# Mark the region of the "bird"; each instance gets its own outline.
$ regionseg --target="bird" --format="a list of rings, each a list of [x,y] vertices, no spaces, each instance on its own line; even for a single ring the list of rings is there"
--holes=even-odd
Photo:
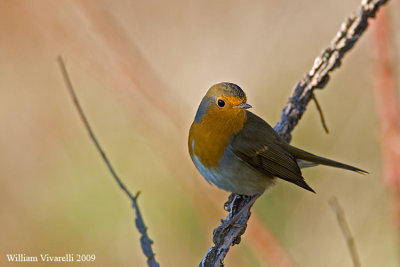
[[[249,196],[260,195],[275,184],[278,178],[294,184],[309,191],[316,193],[306,182],[301,172],[301,168],[324,165],[352,171],[363,174],[368,173],[361,169],[336,161],[312,154],[289,144],[264,120],[247,109],[253,108],[247,101],[246,93],[236,84],[227,82],[221,82],[210,87],[201,102],[189,131],[188,142],[189,154],[195,166],[206,181],[226,191],[241,195]]]

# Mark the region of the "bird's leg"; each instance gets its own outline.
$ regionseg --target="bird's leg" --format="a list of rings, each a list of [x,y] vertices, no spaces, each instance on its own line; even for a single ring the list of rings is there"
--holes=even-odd
[[[231,226],[235,224],[235,223],[246,210],[249,210],[254,203],[261,195],[262,194],[255,194],[257,195],[253,195],[250,199],[249,202],[248,202],[239,210],[237,214],[236,214],[227,222],[229,226]]]

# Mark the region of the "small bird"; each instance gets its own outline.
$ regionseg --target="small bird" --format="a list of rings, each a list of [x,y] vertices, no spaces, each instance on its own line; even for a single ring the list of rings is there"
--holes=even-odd
[[[310,191],[315,192],[305,181],[301,172],[301,168],[315,166],[320,164],[349,170],[364,174],[368,172],[355,167],[315,155],[290,145],[274,131],[272,127],[262,119],[248,110],[252,106],[247,103],[246,95],[240,87],[232,83],[223,82],[213,85],[202,99],[189,132],[188,145],[191,158],[198,170],[207,181],[221,189],[238,194],[250,196],[261,194],[268,188],[275,184],[276,178],[280,178]]]

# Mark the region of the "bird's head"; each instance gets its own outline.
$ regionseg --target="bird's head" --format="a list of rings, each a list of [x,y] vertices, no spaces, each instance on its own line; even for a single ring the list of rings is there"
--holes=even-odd
[[[204,115],[223,117],[235,115],[242,112],[246,109],[251,108],[251,105],[246,103],[247,100],[246,95],[243,91],[238,85],[231,83],[226,82],[222,82],[214,85],[208,90],[206,94],[203,98],[196,115],[195,121],[199,122]]]

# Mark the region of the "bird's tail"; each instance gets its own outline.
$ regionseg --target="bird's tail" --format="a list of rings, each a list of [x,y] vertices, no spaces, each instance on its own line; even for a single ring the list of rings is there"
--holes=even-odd
[[[303,161],[310,163],[308,166],[310,166],[314,164],[320,164],[344,169],[349,170],[363,174],[368,174],[368,172],[353,166],[349,165],[339,162],[322,157],[318,156],[297,148],[292,146],[288,145],[288,149],[291,154],[298,160]],[[307,166],[307,163],[304,165]]]

